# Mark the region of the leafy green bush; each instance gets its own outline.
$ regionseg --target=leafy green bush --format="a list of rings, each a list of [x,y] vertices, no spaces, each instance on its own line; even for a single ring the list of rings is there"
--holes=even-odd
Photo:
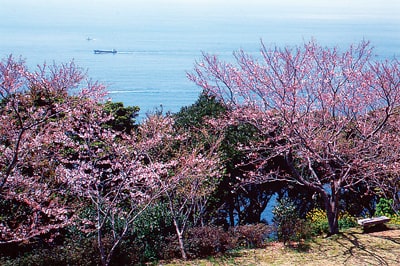
[[[389,216],[389,217],[395,214],[395,213],[392,207],[393,203],[393,199],[390,199],[380,198],[375,208],[375,216]]]
[[[390,199],[380,198],[377,204],[376,203],[375,214],[377,216],[386,216],[390,218],[391,220],[390,222],[391,224],[400,225],[400,215],[394,211],[392,207],[393,205],[393,199]]]
[[[339,214],[339,222],[338,220],[339,229],[342,230],[350,228],[357,226],[357,222],[356,218],[352,216],[347,212],[343,212]]]
[[[326,214],[324,210],[317,208],[315,208],[306,214],[306,219],[309,223],[311,228],[311,232],[313,235],[317,235],[328,234],[329,232],[329,225],[328,220]],[[338,223],[340,231],[341,230],[348,229],[348,228],[355,227],[357,224],[356,218],[352,216],[347,212],[341,212],[339,215],[339,219]]]
[[[324,210],[317,208],[315,208],[308,212],[306,216],[306,220],[310,223],[312,235],[320,235],[329,233],[329,225],[326,214]]]
[[[293,201],[286,197],[285,197],[277,201],[277,204],[273,210],[274,218],[273,216],[273,221],[276,226],[278,240],[283,241],[284,245],[285,244],[291,241],[300,241],[304,239],[308,239],[311,235],[311,231],[308,224],[305,220],[301,219],[295,204]]]
[[[164,248],[170,240],[170,235],[174,235],[175,233],[171,216],[166,204],[158,203],[148,208],[139,216],[135,222],[132,234],[127,237],[126,247],[134,247],[135,251],[138,255],[139,261],[144,262],[153,261],[164,257]]]
[[[41,265],[45,266],[56,265],[86,265],[91,266],[100,265],[100,258],[94,238],[84,238],[82,239],[66,239],[62,245],[42,247],[38,247],[26,252],[21,252],[19,256],[7,257],[0,258],[0,265],[9,266],[19,265],[22,266],[34,266]],[[20,246],[19,250],[23,250]]]
[[[395,214],[389,217],[391,218],[390,224],[399,225],[400,225],[400,216],[399,214]]]
[[[112,265],[136,265],[165,258],[165,253],[166,247],[171,240],[170,235],[174,234],[174,230],[167,206],[160,203],[149,207],[136,220],[133,228],[116,250],[111,262]],[[0,249],[0,257],[4,256],[0,261],[0,265],[101,265],[100,257],[95,234],[89,234],[81,232],[78,228],[70,227],[66,232],[62,232],[62,240],[47,246],[36,244],[31,245],[25,248],[19,246],[15,248],[18,252],[9,255],[1,254],[1,246]],[[103,237],[104,244],[108,247],[111,246],[112,236],[106,232]],[[81,214],[81,218],[92,219],[90,208],[85,208]],[[176,257],[178,253],[166,254]]]
[[[103,106],[105,112],[112,115],[114,119],[110,120],[106,123],[106,126],[113,129],[117,131],[129,133],[134,129],[139,110],[141,109],[137,106],[130,106],[124,107],[123,102],[115,102],[107,101]]]

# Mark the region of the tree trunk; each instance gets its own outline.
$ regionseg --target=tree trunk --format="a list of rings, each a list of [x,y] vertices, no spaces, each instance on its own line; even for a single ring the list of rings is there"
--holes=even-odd
[[[107,266],[107,256],[106,256],[103,244],[101,228],[99,228],[97,232],[97,240],[98,248],[100,253],[101,263],[103,266]]]
[[[338,195],[336,195],[333,191],[331,195],[323,195],[324,203],[328,220],[329,228],[329,236],[331,235],[338,234],[339,232],[338,218],[339,216]]]
[[[179,247],[181,252],[182,258],[183,260],[187,260],[187,256],[185,251],[183,235],[183,230],[180,230],[178,223],[176,220],[177,219],[174,219],[174,223],[176,231],[178,237]]]
[[[178,233],[178,237],[179,245],[182,257],[183,260],[187,260],[187,256],[185,251],[184,244],[183,235],[180,233]]]
[[[250,200],[249,206],[245,209],[245,213],[243,221],[243,224],[256,224],[260,222],[261,218],[261,214],[262,210],[261,207],[258,202],[255,201],[257,200],[251,199]]]
[[[231,227],[235,226],[235,219],[234,215],[235,205],[235,201],[233,197],[233,196],[229,198],[229,223]]]

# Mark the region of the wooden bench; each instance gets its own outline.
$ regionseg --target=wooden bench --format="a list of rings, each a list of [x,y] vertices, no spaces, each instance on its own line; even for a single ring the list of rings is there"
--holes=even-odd
[[[385,216],[381,216],[379,217],[375,217],[363,219],[360,219],[357,221],[359,225],[363,226],[364,229],[369,227],[377,225],[386,223],[390,221],[390,218],[389,218]]]

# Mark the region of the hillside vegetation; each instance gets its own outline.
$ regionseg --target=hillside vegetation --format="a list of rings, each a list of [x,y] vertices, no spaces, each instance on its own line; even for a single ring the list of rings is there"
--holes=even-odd
[[[357,219],[387,215],[393,225],[400,225],[400,60],[377,61],[369,43],[364,41],[347,49],[323,47],[312,41],[296,47],[268,48],[262,43],[259,59],[242,51],[235,52],[235,62],[226,62],[214,55],[204,54],[187,77],[202,88],[202,93],[194,104],[174,114],[155,109],[138,124],[137,119],[139,108],[109,101],[105,86],[88,78],[83,70],[72,62],[59,65],[42,65],[31,71],[24,61],[10,56],[0,62],[0,265],[141,265],[180,258],[190,264],[243,265],[365,264],[394,265],[399,262],[398,229],[375,235],[347,229],[357,227]],[[214,258],[204,261],[192,260]]]

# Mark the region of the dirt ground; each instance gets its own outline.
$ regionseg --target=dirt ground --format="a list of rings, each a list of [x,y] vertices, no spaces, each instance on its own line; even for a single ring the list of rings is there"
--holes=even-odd
[[[354,228],[334,236],[317,238],[300,246],[296,245],[290,248],[285,246],[281,243],[275,242],[270,243],[263,249],[257,249],[243,250],[217,258],[210,258],[206,260],[197,260],[188,262],[176,261],[166,265],[202,265],[206,266],[217,265],[290,265],[310,265],[317,266],[321,265],[325,266],[352,265],[362,266],[367,265],[384,265],[391,266],[400,265],[400,228],[388,228],[382,231],[372,232],[365,232],[360,228]]]

